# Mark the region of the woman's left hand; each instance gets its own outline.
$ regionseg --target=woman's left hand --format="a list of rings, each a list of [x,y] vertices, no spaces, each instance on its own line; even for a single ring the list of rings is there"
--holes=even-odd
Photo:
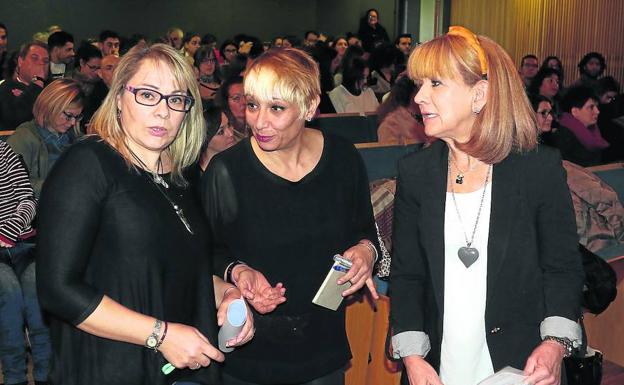
[[[336,282],[340,285],[350,281],[353,285],[342,293],[343,297],[349,296],[357,291],[366,284],[372,296],[375,300],[379,298],[372,277],[373,266],[374,260],[374,256],[369,247],[363,244],[359,243],[344,252],[342,256],[347,259],[352,261],[352,266],[346,274]]]
[[[525,380],[526,383],[536,385],[559,385],[560,381],[562,360],[566,349],[560,344],[555,341],[543,341],[532,353],[528,359],[524,369],[524,374],[528,376]]]
[[[247,308],[247,318],[242,330],[236,337],[231,339],[227,342],[227,346],[230,347],[241,346],[248,342],[253,338],[255,331],[253,315],[250,309],[238,288],[233,288],[227,291],[218,309],[217,318],[218,326],[222,326],[226,319],[228,306],[233,301],[239,299],[243,299]]]

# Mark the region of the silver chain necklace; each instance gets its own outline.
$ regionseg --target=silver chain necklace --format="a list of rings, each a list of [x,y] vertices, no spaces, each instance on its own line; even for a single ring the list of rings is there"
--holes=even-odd
[[[458,256],[462,263],[468,268],[478,259],[479,253],[477,249],[473,247],[471,247],[473,243],[483,206],[490,174],[492,169],[492,165],[489,165],[487,172],[477,215],[470,240],[468,239],[456,200],[453,183],[450,184],[451,190],[451,194],[456,212],[465,238],[466,246],[463,246],[458,249]],[[450,176],[450,164],[451,158],[449,153],[448,174]],[[455,182],[461,185],[461,182]]]
[[[168,196],[166,192],[162,190],[160,186],[164,186],[167,190],[169,186],[163,178],[156,171],[156,173],[149,170],[143,161],[128,147],[127,148],[128,150],[133,157],[146,172],[148,172],[151,177],[152,178],[148,178],[161,194],[170,204],[183,225],[184,225],[187,231],[192,235],[195,235],[188,221],[185,216],[182,208],[178,205]],[[157,167],[157,171],[160,170],[162,165],[160,157],[159,158]]]
[[[477,162],[472,166],[469,165],[469,167],[467,171],[463,171],[458,165],[453,157],[452,157],[449,152],[449,163],[451,163],[455,166],[458,171],[458,173],[455,179],[455,183],[459,184],[463,184],[464,176],[465,174],[474,170],[478,164]],[[449,166],[449,174],[450,172],[450,164]]]

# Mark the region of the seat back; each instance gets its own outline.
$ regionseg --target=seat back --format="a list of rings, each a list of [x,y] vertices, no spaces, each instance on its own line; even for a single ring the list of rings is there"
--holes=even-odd
[[[398,173],[398,161],[404,156],[410,153],[417,151],[422,148],[423,143],[414,143],[403,145],[388,143],[372,143],[370,144],[358,144],[356,145],[364,161],[367,171],[369,181],[372,181],[384,178],[395,178]]]
[[[322,114],[310,123],[311,127],[317,128],[323,132],[343,137],[353,143],[368,143],[377,141],[377,116],[373,114],[362,115],[361,114]]]

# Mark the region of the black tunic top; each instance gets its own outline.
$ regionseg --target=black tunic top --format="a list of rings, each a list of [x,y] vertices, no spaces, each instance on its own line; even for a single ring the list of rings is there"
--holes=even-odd
[[[215,242],[215,271],[222,272],[232,256],[242,260],[265,275],[271,284],[285,283],[287,301],[267,315],[255,315],[256,334],[254,339],[247,345],[237,349],[226,357],[224,372],[243,380],[264,384],[303,383],[329,373],[345,365],[351,357],[346,336],[344,305],[335,312],[315,305],[311,302],[333,262],[332,258],[334,254],[343,252],[363,238],[375,240],[376,235],[367,178],[363,162],[353,146],[339,137],[325,136],[323,151],[320,160],[314,169],[299,181],[291,182],[270,172],[254,155],[249,138],[213,158],[202,179],[202,200],[211,225]]]
[[[51,313],[51,335],[53,347],[53,360],[50,378],[52,384],[74,385],[95,384],[150,384],[169,384],[177,378],[193,376],[207,384],[219,383],[217,364],[190,374],[191,370],[177,370],[168,376],[162,375],[161,368],[165,363],[164,357],[142,346],[105,339],[80,331],[76,326],[85,320],[96,308],[104,295],[135,311],[163,320],[195,326],[215,345],[216,319],[211,261],[208,257],[208,233],[193,190],[176,187],[172,182],[166,190],[172,200],[182,207],[195,234],[189,234],[171,206],[146,173],[129,167],[114,149],[97,137],[84,140],[71,147],[58,161],[44,185],[40,205],[39,240],[37,262],[37,281],[42,307]]]

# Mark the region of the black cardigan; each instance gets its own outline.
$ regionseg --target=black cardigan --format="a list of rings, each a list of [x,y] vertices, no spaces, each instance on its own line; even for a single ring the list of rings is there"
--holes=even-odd
[[[492,198],[488,248],[487,294],[485,316],[486,337],[495,371],[507,365],[523,368],[529,355],[540,342],[540,324],[546,317],[559,316],[575,321],[580,317],[580,301],[584,275],[579,254],[574,212],[564,170],[556,150],[543,145],[534,150],[523,154],[513,153],[493,167]],[[448,148],[444,142],[438,141],[427,149],[410,155],[400,162],[394,215],[393,254],[391,272],[391,323],[394,335],[407,331],[423,331],[429,336],[432,348],[425,359],[439,371],[444,308],[444,218],[447,174]]]

